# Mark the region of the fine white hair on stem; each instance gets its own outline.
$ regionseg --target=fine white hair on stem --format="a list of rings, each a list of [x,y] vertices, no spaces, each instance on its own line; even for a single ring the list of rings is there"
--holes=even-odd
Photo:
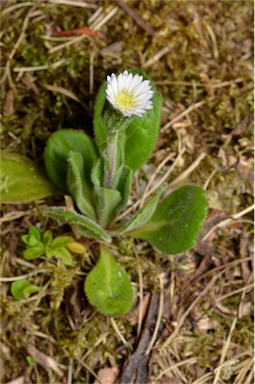
[[[128,71],[125,71],[117,76],[113,73],[111,76],[107,76],[107,80],[106,97],[110,104],[124,116],[126,117],[137,116],[141,116],[146,113],[149,109],[153,108],[153,104],[152,100],[154,92],[153,92],[151,84],[149,80],[144,80],[143,76],[136,74],[128,73]]]

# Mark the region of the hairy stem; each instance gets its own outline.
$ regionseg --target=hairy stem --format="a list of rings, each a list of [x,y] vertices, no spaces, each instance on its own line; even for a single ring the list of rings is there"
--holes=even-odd
[[[104,187],[110,189],[112,188],[113,182],[117,167],[117,147],[118,143],[119,133],[118,131],[116,131],[108,133],[107,141],[107,145],[105,153],[106,159],[105,163],[104,176]]]

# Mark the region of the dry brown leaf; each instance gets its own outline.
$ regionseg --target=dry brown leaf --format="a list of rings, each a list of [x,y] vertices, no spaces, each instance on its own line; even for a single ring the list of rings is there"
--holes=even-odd
[[[246,130],[248,126],[250,121],[250,116],[249,118],[248,116],[244,118],[234,129],[231,133],[231,135],[235,136],[239,136],[240,135]]]
[[[25,379],[24,376],[21,376],[17,378],[10,381],[11,382],[5,383],[8,384],[23,384],[25,383]]]
[[[78,282],[74,282],[74,290],[70,298],[70,309],[71,315],[76,327],[79,328],[82,326],[83,322],[83,318],[81,314],[82,310],[82,306],[81,297],[79,293],[79,291]]]
[[[252,192],[254,195],[254,171],[252,161],[244,158],[242,158],[236,168],[241,177],[247,181]]]
[[[99,370],[97,374],[98,378],[99,378],[100,382],[98,380],[94,381],[94,384],[102,384],[100,383],[107,384],[114,384],[118,376],[119,372],[119,370],[117,366],[113,366],[115,367],[108,368],[104,368]]]
[[[7,93],[4,105],[4,114],[9,115],[14,113],[14,93],[12,89],[10,89]]]
[[[35,359],[35,362],[42,366],[45,370],[47,370],[51,369],[60,376],[63,376],[64,374],[58,367],[58,365],[52,358],[41,352],[34,346],[30,344],[30,345],[27,346],[27,350],[30,355]]]
[[[131,325],[136,325],[138,321],[139,315],[140,312],[141,314],[142,321],[146,315],[148,308],[150,300],[151,295],[150,293],[146,293],[142,300],[137,306],[130,314],[130,316],[128,316]]]
[[[35,95],[39,96],[40,92],[37,86],[33,80],[33,79],[28,77],[24,77],[22,80],[22,82],[27,88],[28,89],[33,91]]]

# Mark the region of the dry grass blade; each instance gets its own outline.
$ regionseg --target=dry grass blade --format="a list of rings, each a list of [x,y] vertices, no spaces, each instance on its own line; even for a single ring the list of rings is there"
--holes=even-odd
[[[218,276],[214,276],[204,289],[197,297],[192,303],[182,316],[178,319],[178,323],[175,329],[171,335],[166,339],[161,348],[166,348],[177,335],[179,331],[183,325],[186,319],[192,310],[197,304],[200,300],[208,291],[215,283],[219,277],[219,274]]]
[[[0,282],[10,282],[17,281],[21,280],[26,279],[35,275],[39,274],[43,274],[47,272],[47,270],[45,269],[37,269],[35,270],[30,272],[26,274],[18,276],[6,277],[0,277]]]
[[[132,348],[128,342],[126,341],[118,327],[118,326],[115,320],[113,319],[115,318],[110,318],[110,321],[114,330],[122,342],[126,347],[130,349],[131,348]]]
[[[223,363],[226,357],[229,347],[234,330],[236,326],[237,320],[235,317],[230,328],[230,330],[226,341],[222,350],[220,361],[220,365]],[[215,376],[212,384],[217,384],[220,377],[221,370],[221,366],[217,369],[215,369]]]
[[[105,11],[101,11],[103,10],[100,8],[95,12],[95,17],[90,19],[91,25],[90,23],[90,28],[95,31],[99,30],[102,26],[106,24],[113,16],[117,14],[118,10],[119,10],[118,7],[113,6],[109,6]],[[93,21],[93,22],[91,21],[92,19]],[[99,11],[100,9],[100,13]]]
[[[200,164],[207,155],[205,152],[201,153],[195,161],[183,172],[175,179],[173,181],[169,183],[168,187],[171,188],[182,181],[190,175]]]
[[[171,121],[166,124],[161,130],[162,133],[164,133],[175,123],[180,120],[194,110],[202,106],[206,103],[204,100],[193,104],[186,109],[186,110],[182,112],[171,120]]]
[[[34,11],[36,8],[36,6],[33,6],[27,13],[27,14],[24,20],[21,32],[8,58],[5,68],[4,73],[1,79],[0,80],[0,85],[3,84],[7,77],[8,77],[12,87],[14,88],[14,85],[11,78],[10,67],[11,69],[11,63],[16,53],[16,52],[22,41],[25,37],[25,34],[28,27],[29,22],[31,15]]]
[[[166,163],[174,157],[174,153],[170,153],[166,158],[162,160],[162,161],[158,166],[155,171],[152,175],[147,184],[145,190],[141,199],[140,207],[141,205],[142,207],[147,197],[147,193],[148,193],[152,184],[156,177],[159,173],[161,169],[165,166]]]
[[[98,6],[97,5],[89,2],[73,0],[49,0],[49,3],[58,5],[75,6],[73,7],[88,8],[94,9]]]
[[[232,217],[222,221],[214,226],[201,240],[205,241],[205,240],[209,238],[214,231],[218,228],[224,227],[230,224],[234,221],[239,219],[243,216],[253,211],[254,209],[254,204],[250,206],[241,211],[234,215],[232,215]]]
[[[5,9],[1,11],[1,15],[3,16],[9,13],[11,13],[11,12],[21,8],[26,7],[33,6],[34,4],[34,2],[25,2],[17,4],[16,4],[7,8],[5,8]]]
[[[60,60],[52,64],[42,65],[38,66],[26,67],[14,67],[13,70],[15,72],[31,72],[44,71],[49,69],[50,68],[57,68],[63,65],[67,65],[69,63],[69,59],[63,58],[65,59],[60,59]]]
[[[153,380],[152,384],[156,384],[165,374],[171,372],[169,371],[175,370],[175,369],[184,365],[186,366],[195,364],[197,362],[197,358],[191,358],[184,360],[178,363],[174,364],[163,371]]]
[[[164,303],[164,275],[161,275],[159,278],[160,286],[160,290],[159,305],[158,314],[154,330],[148,347],[146,351],[145,350],[145,355],[149,355],[154,344],[157,338],[158,333],[160,325],[162,318],[163,309]]]
[[[42,366],[45,370],[51,369],[55,372],[61,377],[65,374],[59,369],[57,362],[52,359],[52,358],[41,352],[34,346],[32,345],[28,345],[27,348],[28,353],[35,359],[36,363],[37,363]]]
[[[163,57],[170,52],[171,52],[172,49],[169,47],[164,47],[153,56],[153,57],[143,64],[143,69],[145,69],[151,66],[157,62]]]
[[[48,84],[44,84],[44,85],[46,89],[55,93],[59,93],[72,99],[80,103],[80,101],[76,95],[72,92],[62,87],[57,86]]]

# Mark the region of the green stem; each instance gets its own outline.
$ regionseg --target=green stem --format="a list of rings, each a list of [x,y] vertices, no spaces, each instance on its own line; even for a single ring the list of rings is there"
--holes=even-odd
[[[119,134],[118,130],[113,132],[109,132],[107,136],[107,141],[105,165],[104,174],[104,187],[108,189],[111,189],[113,184],[115,174],[116,174],[118,158],[117,153],[117,148],[119,140]]]

